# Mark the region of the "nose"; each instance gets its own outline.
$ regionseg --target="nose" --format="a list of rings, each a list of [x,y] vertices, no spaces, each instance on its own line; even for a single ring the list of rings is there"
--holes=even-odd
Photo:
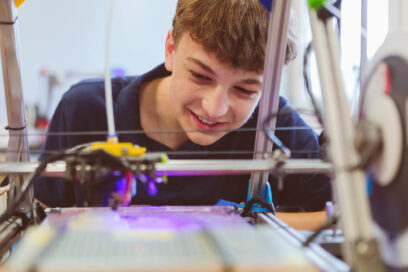
[[[207,116],[207,117],[216,119],[224,116],[227,114],[229,106],[228,91],[227,89],[222,86],[217,86],[217,87],[206,92],[206,93],[202,101],[202,106],[204,111]]]

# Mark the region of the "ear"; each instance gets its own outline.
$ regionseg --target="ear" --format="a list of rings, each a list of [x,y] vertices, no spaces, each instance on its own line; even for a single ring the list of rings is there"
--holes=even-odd
[[[170,72],[174,71],[173,70],[173,63],[175,47],[174,36],[173,38],[172,30],[169,30],[167,36],[165,46],[165,68]]]

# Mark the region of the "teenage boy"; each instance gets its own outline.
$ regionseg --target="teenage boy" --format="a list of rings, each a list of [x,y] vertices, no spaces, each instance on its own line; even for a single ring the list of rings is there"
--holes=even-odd
[[[145,131],[139,134],[119,134],[120,142],[131,142],[146,147],[148,151],[159,151],[168,153],[172,159],[220,159],[251,159],[256,132],[247,128],[256,128],[257,118],[257,106],[261,96],[261,90],[269,14],[258,0],[179,0],[172,28],[168,33],[165,45],[165,63],[141,76],[114,78],[112,82],[116,131]],[[132,204],[169,205],[214,204],[220,199],[238,202],[246,201],[249,175],[242,176],[170,177],[168,184],[159,185],[157,196],[151,196],[141,189],[132,200]],[[49,132],[107,131],[104,95],[104,80],[87,80],[73,86],[63,97],[51,121]],[[322,175],[292,175],[286,177],[283,190],[278,191],[276,180],[271,176],[274,203],[280,206],[301,207],[307,210],[318,210],[323,208],[331,193],[328,179]],[[83,205],[83,191],[65,182],[41,178],[35,182],[35,197],[46,205],[55,206]],[[318,157],[319,147],[315,133],[311,129],[277,131],[276,135],[290,149],[295,157],[313,158]],[[106,135],[48,135],[45,146],[46,151],[62,150],[88,142],[105,140]],[[277,116],[277,127],[307,126],[301,118],[288,104],[284,98],[280,98],[279,111],[287,113]],[[288,63],[294,56],[294,42],[289,38],[286,59]]]

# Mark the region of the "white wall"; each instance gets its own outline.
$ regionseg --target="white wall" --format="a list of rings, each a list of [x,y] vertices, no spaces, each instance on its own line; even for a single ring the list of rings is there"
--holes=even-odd
[[[54,73],[80,72],[70,80],[78,80],[83,77],[102,73],[104,68],[104,45],[106,24],[109,5],[109,0],[26,0],[19,10],[19,19],[20,47],[23,87],[26,104],[31,105],[42,101],[43,105],[47,90],[44,77],[39,76],[40,70],[45,68]],[[116,0],[113,18],[111,36],[111,66],[125,68],[128,74],[140,74],[162,62],[164,57],[164,44],[167,31],[171,26],[177,0]],[[0,128],[4,127],[7,122],[2,81],[0,87]],[[66,81],[70,81],[65,77],[61,77]],[[69,86],[63,86],[64,91]]]

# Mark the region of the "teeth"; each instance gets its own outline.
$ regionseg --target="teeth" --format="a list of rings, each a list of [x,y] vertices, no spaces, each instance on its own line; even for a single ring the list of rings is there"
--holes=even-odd
[[[217,123],[218,122],[211,122],[202,118],[199,116],[196,117],[202,122],[209,125],[213,125]]]

